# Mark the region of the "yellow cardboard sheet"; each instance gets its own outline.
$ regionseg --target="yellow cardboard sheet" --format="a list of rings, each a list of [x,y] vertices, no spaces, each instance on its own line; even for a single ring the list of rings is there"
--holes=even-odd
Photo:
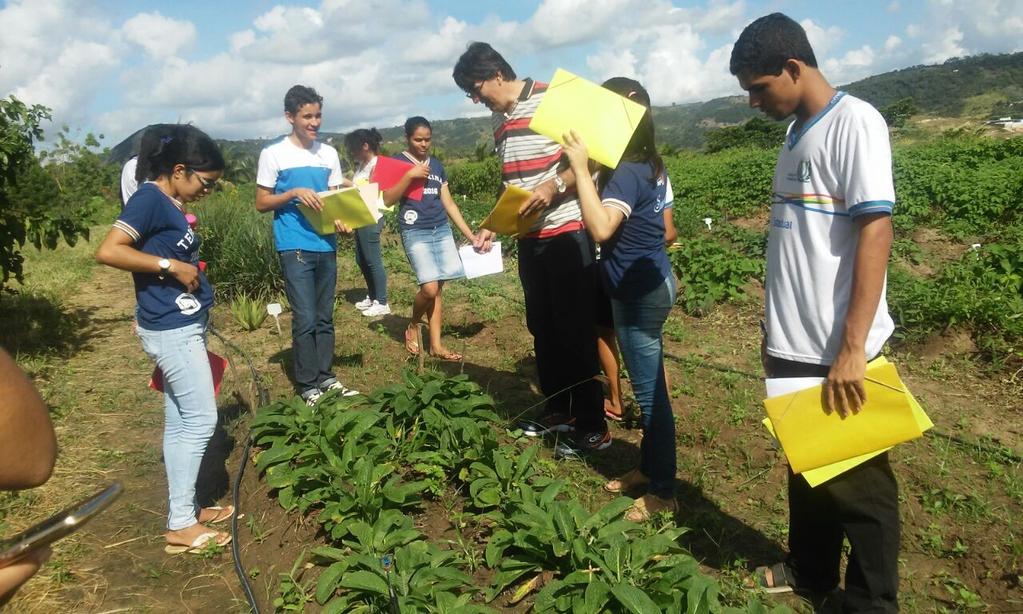
[[[646,111],[645,106],[562,69],[558,69],[529,125],[530,129],[564,145],[563,135],[573,130],[581,137],[587,147],[590,158],[610,168],[617,166],[635,130]]]
[[[367,184],[338,190],[318,193],[323,205],[323,211],[317,211],[302,205],[298,207],[315,231],[322,235],[332,234],[336,232],[334,222],[339,220],[350,228],[354,229],[373,224],[379,219],[380,213],[377,208],[377,201],[379,190],[377,184]]]
[[[836,412],[826,413],[822,401],[822,389],[820,385],[765,400],[764,404],[775,431],[794,472],[799,473],[882,450],[902,442],[921,436],[922,431],[914,415],[905,386],[899,377],[894,365],[887,363],[868,368],[864,384],[867,400],[859,413],[843,418]]]
[[[512,235],[525,235],[533,223],[539,216],[540,210],[524,217],[518,216],[518,210],[532,194],[528,191],[508,184],[501,195],[493,210],[482,223],[481,227],[499,234]]]
[[[807,481],[811,487],[815,487],[892,448],[886,447],[884,448],[820,467],[804,471],[801,474]],[[912,410],[913,416],[921,432],[925,431],[933,427],[933,423],[913,395],[906,388],[906,393]],[[868,371],[879,366],[890,364],[883,355],[868,364]],[[763,423],[772,436],[776,436],[770,417],[763,419]]]

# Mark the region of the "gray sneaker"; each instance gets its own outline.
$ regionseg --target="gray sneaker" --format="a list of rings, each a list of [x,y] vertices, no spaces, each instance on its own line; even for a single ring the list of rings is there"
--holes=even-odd
[[[349,389],[341,383],[336,380],[327,386],[322,392],[336,391],[340,391],[342,396],[347,397],[355,396],[359,394],[359,391],[353,389]]]

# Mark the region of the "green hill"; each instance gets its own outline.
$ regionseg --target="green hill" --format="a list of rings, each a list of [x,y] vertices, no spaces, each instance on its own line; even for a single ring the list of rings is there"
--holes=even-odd
[[[905,98],[912,98],[921,114],[945,117],[961,117],[974,119],[1023,114],[1023,52],[1013,54],[983,55],[951,59],[939,65],[909,67],[869,77],[840,87],[844,90],[870,102],[879,108]],[[655,107],[653,111],[660,143],[676,148],[698,149],[703,146],[707,130],[740,123],[759,113],[749,108],[745,96],[730,96],[704,102]],[[489,117],[433,120],[435,146],[449,157],[465,157],[486,149],[492,141]],[[402,128],[396,127],[380,128],[386,151],[398,151],[403,145]],[[110,158],[115,161],[125,161],[137,145],[138,132],[110,150]],[[231,141],[232,149],[242,154],[256,156],[268,139]],[[339,146],[344,134],[324,133],[323,137]]]

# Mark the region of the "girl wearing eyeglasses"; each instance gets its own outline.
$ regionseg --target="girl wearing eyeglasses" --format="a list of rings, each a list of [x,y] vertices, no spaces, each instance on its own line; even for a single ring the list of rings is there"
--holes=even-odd
[[[137,304],[137,332],[145,352],[152,358],[163,375],[165,411],[163,450],[169,489],[169,510],[165,550],[172,554],[194,551],[212,543],[223,545],[229,543],[231,535],[208,528],[207,524],[228,520],[234,513],[232,506],[201,508],[195,496],[200,463],[218,420],[213,378],[205,341],[209,312],[214,300],[213,290],[198,265],[200,239],[186,219],[186,206],[209,193],[222,173],[226,163],[212,138],[191,125],[168,125],[139,152],[138,174],[145,181],[129,200],[95,255],[98,262],[132,273]]]

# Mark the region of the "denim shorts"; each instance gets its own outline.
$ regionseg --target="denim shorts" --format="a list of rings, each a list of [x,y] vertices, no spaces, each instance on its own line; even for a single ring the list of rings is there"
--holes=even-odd
[[[410,228],[401,230],[401,235],[406,254],[420,285],[430,282],[455,279],[465,276],[449,224],[445,223],[433,228]]]

